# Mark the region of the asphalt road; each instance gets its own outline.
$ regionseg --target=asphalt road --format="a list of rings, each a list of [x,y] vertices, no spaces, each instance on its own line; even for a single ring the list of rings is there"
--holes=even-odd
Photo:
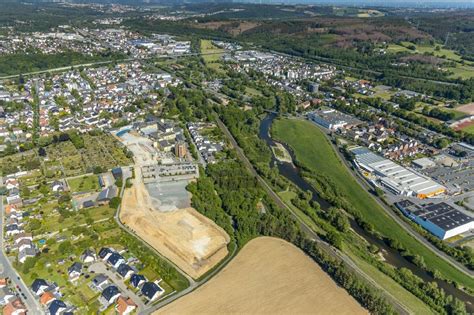
[[[122,293],[131,298],[138,306],[137,311],[138,314],[141,314],[146,307],[144,303],[140,297],[133,291],[127,287],[127,286],[124,282],[124,280],[119,277],[116,272],[111,271],[113,270],[108,269],[104,262],[98,261],[88,266],[88,272],[94,271],[95,274],[104,274],[120,289]]]
[[[26,301],[22,296],[21,298],[28,310],[30,314],[44,314],[42,309],[30,290],[19,276],[6,255],[4,249],[4,222],[4,215],[3,198],[0,198],[0,245],[1,249],[0,258],[0,266],[1,271],[0,276],[1,277],[9,278],[16,289],[17,285],[21,290],[21,292],[25,294],[27,298]]]
[[[222,121],[216,116],[217,124],[229,140],[236,151],[239,158],[250,172],[255,176],[264,189],[277,205],[289,211],[290,213],[299,224],[304,232],[311,237],[311,239],[324,249],[326,253],[339,260],[342,260],[348,268],[363,278],[375,288],[379,290],[392,304],[396,309],[399,314],[410,314],[409,309],[394,297],[357,266],[349,257],[321,239],[292,209],[286,205],[267,183],[256,171],[238,144],[233,136]]]
[[[469,277],[474,277],[474,271],[470,270],[447,254],[437,248],[422,236],[414,230],[411,225],[406,222],[401,218],[395,214],[393,210],[385,204],[378,198],[374,196],[369,192],[368,192],[371,197],[375,200],[390,217],[396,222],[409,234],[418,241],[425,245],[429,249],[436,255],[440,258],[444,260],[463,273]],[[337,154],[342,163],[347,167],[349,172],[357,182],[363,189],[367,191],[371,189],[371,188],[364,178],[356,171],[352,170],[350,163],[346,160],[342,154],[329,138],[326,131],[324,129],[320,128],[323,132]]]

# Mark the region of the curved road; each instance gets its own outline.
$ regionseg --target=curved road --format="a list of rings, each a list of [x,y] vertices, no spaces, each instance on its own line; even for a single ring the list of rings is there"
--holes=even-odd
[[[184,277],[188,280],[189,284],[187,288],[181,291],[174,291],[156,304],[152,304],[147,308],[143,310],[140,314],[150,314],[162,307],[180,298],[185,295],[190,293],[208,281],[226,266],[235,255],[238,247],[234,246],[233,251],[226,256],[217,266],[202,278],[198,280],[195,280],[184,272],[180,268],[167,258],[162,255],[152,246],[137,235],[120,221],[120,216],[121,205],[120,205],[115,213],[114,218],[118,225],[125,231],[134,237],[138,239],[158,256],[172,266]],[[122,168],[123,172],[123,180],[120,198],[123,198],[123,194],[125,189],[126,180],[131,177],[131,171],[127,168]],[[140,174],[138,171],[136,174]]]

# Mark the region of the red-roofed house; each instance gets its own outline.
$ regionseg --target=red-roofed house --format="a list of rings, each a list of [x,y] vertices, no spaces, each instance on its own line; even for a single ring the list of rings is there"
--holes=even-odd
[[[17,298],[6,305],[3,310],[3,314],[6,315],[25,315],[27,310],[25,306],[22,301],[18,298]]]
[[[137,306],[133,301],[131,298],[128,298],[121,296],[117,299],[116,307],[115,307],[118,314],[122,315],[126,315],[129,314],[134,311],[137,307]]]

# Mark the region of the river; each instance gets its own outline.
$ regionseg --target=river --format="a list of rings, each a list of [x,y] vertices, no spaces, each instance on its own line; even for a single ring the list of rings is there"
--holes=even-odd
[[[416,275],[427,282],[436,282],[446,293],[455,297],[465,302],[467,311],[474,314],[474,297],[455,287],[454,285],[442,280],[435,279],[428,273],[405,258],[397,251],[388,246],[384,241],[368,233],[359,226],[355,221],[351,219],[350,223],[353,230],[368,242],[377,246],[382,252],[386,262],[397,268],[406,268],[410,270]],[[280,174],[282,175],[304,191],[311,191],[313,196],[313,200],[319,203],[322,210],[326,210],[332,205],[320,197],[317,191],[305,179],[301,177],[298,168],[292,163],[278,161],[273,154],[271,164],[277,166]],[[270,130],[272,123],[277,115],[269,114],[261,122],[259,132],[259,137],[263,140],[270,146],[275,146],[275,142],[270,135]],[[293,151],[284,144],[283,144],[290,153],[293,160],[296,160]]]

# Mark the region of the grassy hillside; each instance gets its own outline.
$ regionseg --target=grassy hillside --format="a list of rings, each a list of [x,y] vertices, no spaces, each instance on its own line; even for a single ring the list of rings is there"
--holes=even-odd
[[[307,121],[283,119],[275,121],[272,130],[273,136],[278,140],[287,143],[293,150],[299,163],[316,172],[329,176],[339,188],[349,202],[361,213],[365,220],[374,226],[376,230],[387,237],[399,240],[410,252],[420,254],[430,266],[440,271],[444,276],[470,288],[474,288],[474,280],[467,277],[442,259],[438,258],[434,253],[405,232],[405,230],[389,217],[370,195],[361,187],[351,175],[345,166],[339,159],[328,141],[318,127]]]

